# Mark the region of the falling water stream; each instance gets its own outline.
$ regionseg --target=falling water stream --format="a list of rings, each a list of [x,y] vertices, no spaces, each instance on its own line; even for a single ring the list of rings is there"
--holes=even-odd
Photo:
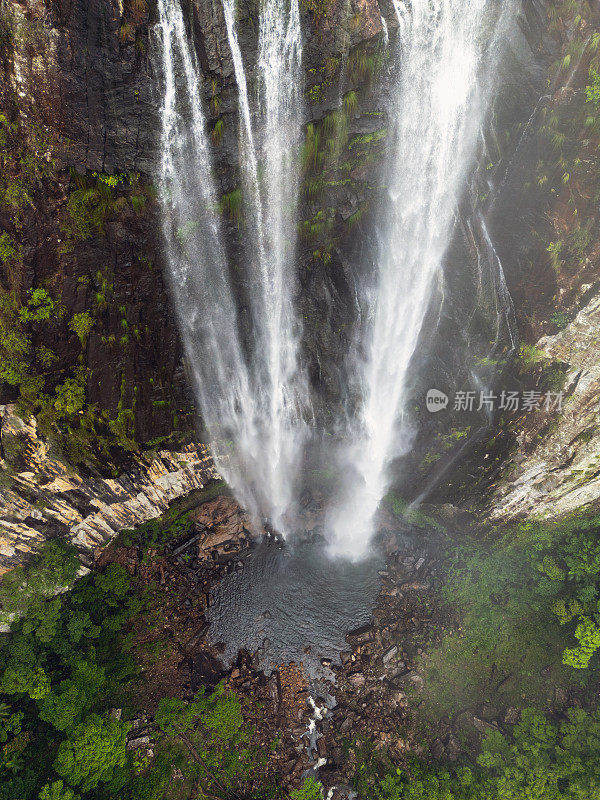
[[[296,231],[299,180],[298,151],[303,121],[302,41],[298,0],[264,0],[260,6],[257,64],[246,64],[238,40],[235,1],[222,0],[239,101],[239,139],[244,207],[244,258],[242,283],[250,310],[243,328],[238,318],[239,292],[225,251],[210,146],[202,105],[202,77],[178,0],[158,0],[159,17],[157,59],[162,82],[162,130],[161,197],[169,276],[191,376],[205,426],[215,442],[232,442],[227,459],[216,446],[217,466],[256,521],[267,520],[282,533],[294,529],[296,500],[310,413],[308,385],[300,357],[301,326],[295,309]],[[411,449],[415,434],[409,415],[411,366],[425,332],[424,328],[456,224],[458,204],[477,162],[478,141],[494,89],[497,56],[507,20],[514,21],[513,0],[394,0],[397,28],[389,78],[389,146],[377,221],[374,269],[360,286],[361,317],[354,354],[348,359],[347,368],[357,402],[340,451],[345,485],[327,510],[326,531],[331,553],[355,559],[364,556],[373,533],[375,514],[393,478],[391,466]],[[500,304],[509,302],[502,275],[497,285]],[[498,259],[482,218],[484,241]]]
[[[232,334],[237,324],[236,304],[228,279],[228,264],[222,244],[212,163],[200,93],[201,87],[195,55],[189,41],[181,9],[178,0],[157,0],[159,14],[157,60],[163,85],[160,180],[163,229],[168,266],[168,274],[194,389],[207,427],[213,434],[243,442],[257,436],[251,382],[238,336]],[[251,508],[255,505],[241,471],[222,461],[219,466],[241,500]]]
[[[308,406],[306,381],[299,366],[299,346],[300,326],[294,309],[296,220],[298,176],[294,144],[299,142],[302,117],[302,52],[298,1],[265,0],[260,9],[258,62],[256,66],[257,98],[252,109],[245,67],[236,32],[236,6],[234,0],[223,0],[223,8],[239,97],[240,147],[247,221],[252,243],[248,253],[252,276],[251,302],[253,329],[253,350],[251,366],[262,439],[260,447],[266,473],[261,508],[273,526],[285,534],[289,527],[295,488],[306,430],[303,416]]]
[[[299,327],[293,308],[294,277],[295,215],[298,176],[291,142],[299,140],[301,105],[301,44],[297,0],[287,4],[269,0],[262,5],[260,22],[258,124],[254,126],[244,68],[235,30],[233,2],[225,0],[224,9],[239,92],[241,141],[246,218],[252,239],[247,270],[251,309],[250,354],[243,345],[229,266],[223,245],[211,156],[201,98],[202,80],[178,0],[159,0],[158,61],[163,83],[161,193],[169,275],[189,366],[204,423],[215,443],[217,465],[240,501],[259,523],[266,519],[280,532],[287,529],[305,432],[306,388],[298,362]],[[230,452],[223,458],[222,442],[231,442]]]
[[[385,178],[387,187],[380,211],[375,274],[363,292],[367,323],[360,349],[364,356],[353,360],[349,368],[359,386],[360,410],[350,427],[341,459],[348,468],[343,493],[329,512],[332,553],[355,558],[363,556],[372,534],[375,514],[390,484],[392,462],[410,452],[415,434],[408,415],[411,364],[421,338],[435,283],[439,278],[453,231],[459,198],[475,159],[477,141],[491,93],[498,36],[510,3],[503,3],[504,11],[484,0],[397,0],[394,5],[399,24],[395,55],[397,75],[390,100],[390,151]]]

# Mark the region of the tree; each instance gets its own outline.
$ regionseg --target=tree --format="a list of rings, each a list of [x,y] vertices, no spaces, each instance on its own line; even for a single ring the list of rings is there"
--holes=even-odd
[[[79,796],[73,790],[68,787],[65,787],[62,780],[58,780],[51,783],[48,783],[43,787],[38,796],[39,800],[78,800]]]
[[[589,617],[584,616],[576,627],[575,636],[580,643],[578,647],[565,649],[562,662],[577,669],[584,669],[588,667],[590,659],[600,647],[600,628],[596,622]]]
[[[72,729],[68,739],[60,744],[54,766],[57,773],[71,784],[80,788],[83,793],[93,789],[100,783],[105,783],[111,780],[115,769],[124,765],[126,761],[126,739],[130,725],[111,718],[104,719],[93,713],[81,723]]]
[[[85,713],[90,709],[97,695],[98,691],[105,681],[105,674],[103,669],[90,662],[80,661],[74,665],[71,678],[64,680],[38,703],[39,715],[41,719],[51,724],[59,730],[66,731]]]
[[[497,731],[490,733],[483,742],[483,750],[474,769],[464,766],[440,767],[415,760],[406,771],[399,769],[379,782],[374,795],[379,800],[600,800],[600,722],[597,715],[588,714],[580,709],[571,709],[566,720],[557,725],[536,709],[523,709],[521,721],[514,727],[512,738]]]
[[[27,694],[33,699],[37,700],[42,698],[50,692],[50,678],[42,668],[33,668],[25,664],[14,662],[9,665],[4,672],[0,685],[0,689],[7,694]]]
[[[219,684],[211,695],[205,695],[203,690],[199,691],[190,703],[177,699],[162,698],[155,716],[156,723],[166,734],[184,744],[197,766],[198,774],[198,785],[211,794],[228,795],[232,787],[242,787],[254,779],[264,761],[260,754],[248,746],[250,737],[249,730],[245,727],[241,706],[236,696]]]
[[[38,559],[27,568],[19,567],[2,576],[0,587],[0,604],[2,608],[0,615],[0,621],[9,622],[16,617],[29,615],[30,608],[32,614],[44,615],[39,605],[44,599],[54,594],[57,589],[70,584],[76,577],[79,567],[75,548],[61,541],[52,540],[44,544]]]

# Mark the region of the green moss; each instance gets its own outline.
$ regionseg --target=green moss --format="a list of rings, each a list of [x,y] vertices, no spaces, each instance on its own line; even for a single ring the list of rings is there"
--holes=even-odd
[[[211,137],[214,144],[218,146],[221,144],[223,136],[224,126],[224,122],[222,118],[219,118],[216,122],[211,133]]]
[[[222,197],[220,203],[220,212],[228,215],[230,220],[236,224],[239,228],[243,219],[243,197],[241,187],[238,187],[233,190]]]
[[[388,132],[387,128],[383,128],[368,134],[360,135],[355,136],[349,143],[348,148],[352,150],[366,145],[369,146],[382,142],[387,136]]]
[[[312,103],[317,104],[324,102],[325,96],[323,84],[315,84],[306,91],[306,96],[308,100]]]
[[[20,247],[15,241],[7,232],[3,232],[0,236],[0,260],[4,265],[14,260],[20,259]]]
[[[343,100],[343,105],[344,113],[350,118],[355,116],[358,110],[358,99],[355,91],[350,91],[344,95]]]
[[[303,10],[312,14],[316,22],[317,22],[326,16],[331,4],[331,0],[301,0],[301,5]]]
[[[301,235],[306,239],[314,241],[320,239],[330,231],[333,225],[335,213],[335,209],[331,208],[321,209],[310,219],[301,223]]]
[[[419,528],[424,528],[438,530],[440,526],[434,518],[424,513],[417,509],[411,508],[407,501],[399,495],[393,492],[389,492],[384,499],[384,503],[388,504],[393,514],[407,521],[411,524]]]
[[[521,372],[526,373],[532,372],[537,366],[547,360],[548,358],[545,353],[537,348],[533,345],[524,344],[519,348],[518,359],[518,365]]]
[[[39,287],[29,290],[27,304],[19,310],[20,321],[24,323],[48,321],[58,313],[58,304],[51,298],[46,289]]]
[[[79,338],[82,348],[85,347],[86,341],[93,324],[93,320],[88,312],[80,312],[72,317],[69,323],[69,327]]]
[[[347,226],[350,228],[354,227],[362,218],[367,208],[367,204],[364,204],[356,210],[347,220]]]

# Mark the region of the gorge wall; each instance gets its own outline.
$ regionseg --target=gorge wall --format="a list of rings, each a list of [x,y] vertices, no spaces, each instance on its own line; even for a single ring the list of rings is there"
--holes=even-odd
[[[85,482],[116,480],[149,450],[181,454],[200,438],[181,350],[164,281],[155,187],[159,101],[152,62],[154,3],[143,0],[26,0],[2,0],[0,23],[0,159],[0,258],[3,273],[0,313],[0,399],[24,418],[26,426],[44,441],[48,457]],[[320,402],[316,411],[326,422],[340,393],[339,356],[350,348],[348,332],[356,308],[350,260],[368,237],[373,195],[387,132],[379,88],[385,80],[386,44],[397,23],[392,4],[384,0],[307,0],[302,4],[307,122],[303,147],[298,306],[307,332],[304,355]],[[525,85],[508,82],[494,110],[499,137],[487,148],[493,156],[492,179],[505,182],[500,204],[507,203],[527,154],[543,143],[531,143],[526,122],[544,92],[548,71],[561,49],[593,35],[593,14],[575,26],[566,4],[527,0],[522,18],[521,62],[528,65]],[[244,225],[241,208],[235,79],[221,3],[188,0],[184,8],[205,80],[203,88],[216,161],[216,176],[227,243],[233,262],[240,257]],[[542,332],[532,318],[555,313],[547,242],[531,233],[543,229],[544,209],[555,204],[556,194],[540,182],[534,191],[527,189],[519,208],[528,211],[515,224],[522,233],[522,247],[516,248],[514,232],[498,231],[499,248],[526,342]],[[14,494],[27,471],[25,438],[2,426],[2,496],[6,565],[16,560]],[[459,419],[441,424],[423,414],[423,440],[415,457],[415,484],[452,460],[467,424]],[[572,65],[550,78],[556,103],[587,81],[586,55],[573,55]],[[238,31],[245,60],[254,64],[257,45],[257,7],[251,2],[238,5]],[[48,517],[40,508],[36,514],[20,511],[30,522],[18,534],[21,552],[44,538]],[[33,480],[25,504],[44,501]],[[462,247],[470,251],[469,234],[464,232]],[[534,279],[537,289],[529,294],[524,290]],[[432,362],[449,353],[431,353]],[[571,310],[568,292],[562,304]]]

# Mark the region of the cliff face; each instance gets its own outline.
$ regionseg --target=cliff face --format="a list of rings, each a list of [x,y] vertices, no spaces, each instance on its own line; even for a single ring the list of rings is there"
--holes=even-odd
[[[154,11],[151,3],[104,0],[99,3],[65,0],[17,2],[2,0],[2,60],[4,84],[0,102],[5,128],[6,197],[21,193],[15,200],[0,204],[0,221],[5,234],[3,265],[14,317],[37,287],[44,287],[62,315],[44,326],[31,319],[23,332],[32,347],[47,347],[59,358],[45,376],[44,386],[50,393],[83,362],[86,374],[76,378],[86,391],[85,407],[95,406],[109,428],[121,413],[121,440],[144,442],[175,430],[192,431],[193,423],[180,350],[162,278],[161,247],[153,182],[158,157],[159,101],[152,60]],[[356,4],[337,2],[305,7],[307,117],[318,123],[347,96],[342,145],[326,165],[306,170],[315,185],[304,208],[302,289],[309,305],[315,265],[333,283],[340,283],[338,243],[348,238],[348,230],[364,209],[370,172],[359,163],[370,161],[384,133],[370,141],[371,134],[385,126],[369,88],[381,64],[380,41],[382,18],[376,0],[362,0]],[[224,197],[239,186],[236,89],[221,4],[196,0],[185,7],[205,77],[206,106],[213,135],[218,182]],[[257,54],[257,6],[250,3],[239,6],[240,39],[249,71]],[[233,258],[239,257],[240,221],[234,214],[223,221]],[[13,377],[2,384],[2,400],[16,400],[24,382]],[[89,314],[88,331],[80,342],[70,322],[77,314]],[[367,139],[354,149],[352,166],[348,163],[348,146],[358,135]],[[38,375],[43,366],[28,359],[21,372]],[[334,174],[344,164],[343,181]],[[347,77],[339,79],[345,61]]]
[[[184,455],[195,437],[195,416],[170,302],[162,276],[160,227],[153,183],[158,156],[159,102],[152,57],[154,4],[133,0],[26,0],[0,0],[0,156],[3,170],[0,180],[0,402],[6,403],[0,439],[2,460],[2,568],[16,562],[49,535],[66,535],[88,551],[120,528],[161,512],[166,501],[193,488],[195,479],[174,468],[173,459],[198,467],[200,484],[211,470],[198,455]],[[327,337],[337,327],[318,324],[330,310],[317,298],[326,298],[343,319],[351,291],[342,264],[366,205],[386,130],[374,89],[383,58],[381,10],[375,0],[307,4],[303,9],[306,75],[306,106],[313,147],[305,164],[300,249],[303,314],[314,316],[316,337],[307,349],[338,346]],[[204,76],[205,107],[213,137],[217,183],[224,198],[238,188],[237,93],[221,3],[191,0],[184,6]],[[237,14],[240,39],[249,73],[257,51],[257,4],[241,3]],[[224,213],[223,224],[232,259],[241,258],[242,220]],[[99,517],[90,503],[95,492],[114,499],[101,501],[102,507],[124,504],[127,513]],[[155,476],[176,475],[165,494],[156,489]],[[140,455],[142,447],[162,448],[158,461]],[[337,145],[325,156],[328,141],[320,129],[329,130]],[[67,498],[85,495],[83,512]]]
[[[524,219],[523,245],[513,256],[508,278],[517,313],[522,343],[514,364],[505,377],[505,388],[525,393],[561,395],[562,407],[532,408],[501,416],[491,438],[477,453],[478,475],[488,475],[491,488],[491,515],[496,518],[538,515],[549,517],[597,506],[600,499],[599,374],[600,353],[597,338],[599,316],[600,264],[599,219],[597,205],[600,171],[599,144],[598,45],[600,41],[600,16],[595,6],[550,7],[549,29],[559,47],[549,70],[548,90],[535,109],[517,158],[514,199],[529,192],[535,210]],[[486,469],[483,459],[486,454],[491,467]]]
[[[112,478],[83,477],[54,455],[47,442],[38,435],[35,418],[21,419],[11,406],[0,406],[0,432],[4,453],[10,464],[10,481],[5,481],[0,492],[2,503],[0,519],[0,575],[21,562],[47,539],[59,537],[76,546],[84,563],[91,563],[96,552],[110,541],[120,530],[133,528],[165,512],[171,502],[182,496],[203,488],[210,481],[219,479],[207,449],[204,445],[192,444],[182,447],[176,452],[164,450],[145,453],[125,472]]]
[[[170,303],[162,275],[160,228],[153,180],[158,156],[159,101],[152,56],[156,8],[144,0],[0,0],[0,157],[3,161],[0,182],[0,402],[13,404],[29,428],[37,418],[35,437],[48,443],[49,472],[73,470],[83,481],[114,480],[148,446],[178,453],[195,438],[195,416]],[[356,313],[354,264],[368,235],[388,125],[380,93],[385,77],[387,35],[394,38],[395,15],[388,0],[307,0],[301,4],[304,38],[306,137],[302,151],[302,192],[300,205],[298,306],[305,323],[304,353],[325,419],[329,402],[340,402],[340,357],[351,345],[348,334]],[[185,12],[204,77],[205,106],[214,147],[216,179],[222,196],[224,234],[233,261],[242,257],[243,219],[227,199],[240,187],[237,92],[221,3],[210,0],[185,0]],[[539,124],[534,107],[543,90],[546,66],[561,30],[550,30],[548,11],[554,3],[526,0],[522,21],[521,62],[528,64],[526,86],[509,83],[494,112],[503,132],[497,139],[494,175],[505,176],[505,198],[519,174],[519,162],[529,141],[523,119],[533,110],[532,128]],[[502,253],[524,331],[531,331],[527,274],[545,286],[539,300],[549,309],[553,298],[543,257],[535,269],[521,270],[533,230],[542,225],[530,192],[519,208],[526,208],[527,242],[517,253],[509,235]],[[249,76],[257,55],[258,3],[238,3],[238,32]],[[2,448],[3,483],[11,492],[29,468],[11,463],[10,434]],[[49,518],[24,512],[29,530],[19,529],[20,541],[43,539]],[[12,496],[4,495],[8,523],[22,525]],[[467,233],[456,251],[476,260]],[[33,485],[28,502],[48,502]],[[453,356],[444,344],[433,360]],[[5,553],[11,556],[11,534],[6,534]],[[449,321],[447,342],[459,322]],[[428,441],[440,436],[433,428]]]

